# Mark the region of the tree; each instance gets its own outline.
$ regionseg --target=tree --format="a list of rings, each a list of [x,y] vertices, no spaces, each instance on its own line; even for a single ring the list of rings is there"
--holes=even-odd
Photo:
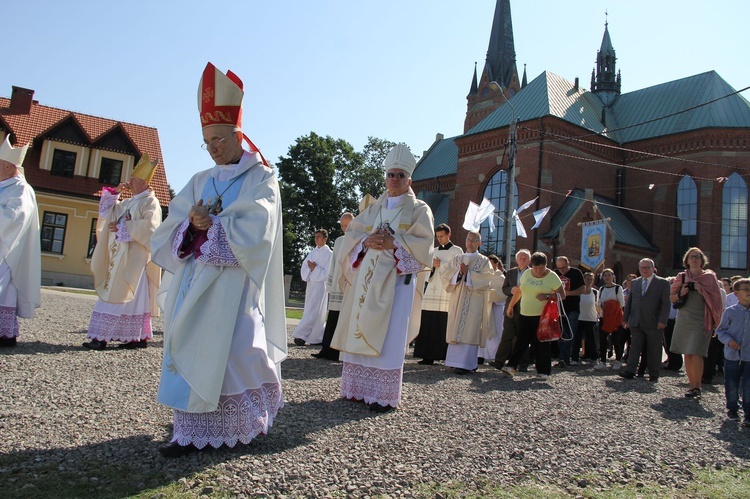
[[[369,135],[368,142],[363,149],[363,166],[358,175],[357,182],[359,190],[360,199],[366,194],[370,194],[377,198],[385,189],[385,184],[383,167],[383,163],[388,152],[397,144],[386,139],[379,139]]]
[[[359,200],[357,186],[357,174],[362,166],[362,155],[356,152],[348,142],[328,136],[322,137],[312,132],[307,136],[299,137],[290,148],[287,157],[279,157],[278,167],[284,216],[284,264],[286,273],[294,273],[298,272],[305,254],[311,243],[314,230],[321,228],[327,229],[331,240],[341,234],[338,224],[339,215],[344,211],[356,209]]]

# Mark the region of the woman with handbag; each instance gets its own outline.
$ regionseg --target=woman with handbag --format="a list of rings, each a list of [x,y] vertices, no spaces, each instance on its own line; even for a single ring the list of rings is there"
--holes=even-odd
[[[670,300],[675,308],[679,308],[669,351],[684,355],[684,364],[690,387],[684,397],[700,399],[704,357],[706,356],[713,331],[720,322],[723,311],[723,301],[719,283],[714,272],[703,268],[709,262],[702,250],[693,246],[684,254],[683,263],[686,270],[678,275],[670,289]]]
[[[513,376],[522,357],[530,345],[534,345],[536,353],[536,369],[539,378],[547,380],[551,373],[551,347],[550,342],[540,342],[537,337],[537,331],[542,313],[550,298],[562,300],[565,296],[564,288],[558,275],[547,268],[547,256],[541,252],[536,252],[531,256],[530,271],[524,272],[520,279],[518,288],[514,288],[514,294],[510,303],[506,308],[507,317],[513,317],[513,308],[520,299],[521,326],[512,352],[508,360],[508,365],[502,368],[502,372],[508,375]]]

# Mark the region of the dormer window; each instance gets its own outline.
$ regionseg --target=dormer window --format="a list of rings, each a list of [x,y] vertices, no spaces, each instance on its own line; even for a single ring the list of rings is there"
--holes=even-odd
[[[119,184],[122,176],[123,161],[105,157],[102,158],[99,176],[99,182],[104,184],[113,185]]]
[[[59,149],[55,149],[53,153],[52,162],[50,170],[51,175],[67,177],[73,178],[76,163],[77,155],[75,152]]]

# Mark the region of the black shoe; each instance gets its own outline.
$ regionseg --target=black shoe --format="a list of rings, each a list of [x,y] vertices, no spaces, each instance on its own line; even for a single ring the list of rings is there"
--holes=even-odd
[[[295,345],[300,346],[304,346],[306,342],[303,339],[299,338],[294,338],[293,340]]]
[[[701,389],[699,388],[694,388],[687,391],[684,396],[687,398],[691,398],[696,400],[700,400],[701,398]]]
[[[635,377],[633,373],[626,371],[620,371],[616,374],[619,376],[625,379],[632,379]]]
[[[317,359],[321,359],[325,358],[325,355],[321,352],[317,352],[319,353],[312,353],[311,356]]]
[[[472,371],[461,368],[455,368],[454,370],[455,374],[460,375],[466,375],[471,373]]]
[[[485,362],[485,358],[482,357],[478,357],[478,365],[483,365]]]
[[[94,339],[89,342],[85,342],[81,345],[84,347],[91,350],[98,350],[96,351],[104,350],[106,347],[106,341],[101,341]]]
[[[0,348],[4,348],[15,347],[17,344],[17,339],[16,337],[8,338],[2,337],[4,338],[0,338]]]
[[[145,340],[126,342],[128,343],[123,343],[119,344],[117,348],[120,349],[130,349],[143,348],[147,348],[147,340],[143,339]]]
[[[528,372],[529,365],[524,365],[523,366],[519,366],[517,370],[519,372]]]
[[[737,410],[728,410],[726,414],[728,419],[730,420],[737,421],[739,420],[739,415]]]
[[[176,442],[173,442],[168,445],[159,449],[160,454],[165,457],[171,458],[178,457],[197,452],[201,450],[191,444],[184,446],[180,445]]]
[[[565,368],[569,365],[568,364],[565,360],[561,359],[555,364],[555,367],[560,368]]]
[[[648,379],[649,382],[658,382],[659,376],[656,376],[650,375]]]
[[[395,409],[395,407],[388,405],[384,406],[378,403],[373,403],[368,405],[370,411],[377,413],[386,413],[391,411]]]
[[[488,365],[493,367],[496,369],[501,370],[504,366],[505,365],[494,360],[488,363]]]
[[[420,365],[434,365],[434,360],[428,359],[423,359],[417,362]]]
[[[714,384],[712,376],[711,378],[707,377],[703,377],[701,381],[702,384],[708,385],[712,385]]]

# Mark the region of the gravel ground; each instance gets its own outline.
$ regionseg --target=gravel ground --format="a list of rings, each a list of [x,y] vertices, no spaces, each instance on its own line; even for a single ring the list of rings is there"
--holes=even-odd
[[[171,434],[171,411],[155,402],[162,351],[162,320],[155,320],[155,338],[148,349],[92,352],[81,347],[95,300],[91,296],[46,290],[36,319],[23,321],[19,346],[0,352],[0,435],[0,490],[20,483],[31,496],[36,486],[27,479],[61,476],[96,498],[111,489],[114,478],[126,484],[131,494],[178,482],[180,489],[195,495],[219,493],[248,496],[374,496],[409,497],[425,494],[424,484],[459,484],[463,494],[482,494],[488,486],[550,485],[574,495],[631,484],[661,485],[665,490],[679,490],[691,482],[697,469],[748,469],[750,431],[726,420],[722,385],[707,386],[701,402],[684,399],[685,375],[663,376],[656,385],[643,380],[624,381],[610,372],[596,372],[584,366],[554,373],[550,382],[536,381],[531,374],[510,379],[486,365],[470,376],[457,376],[443,366],[419,366],[409,354],[405,366],[402,406],[390,414],[374,415],[361,404],[339,399],[340,364],[311,358],[316,347],[289,347],[289,359],[282,364],[285,404],[268,435],[234,449],[211,450],[168,461],[157,452]]]

